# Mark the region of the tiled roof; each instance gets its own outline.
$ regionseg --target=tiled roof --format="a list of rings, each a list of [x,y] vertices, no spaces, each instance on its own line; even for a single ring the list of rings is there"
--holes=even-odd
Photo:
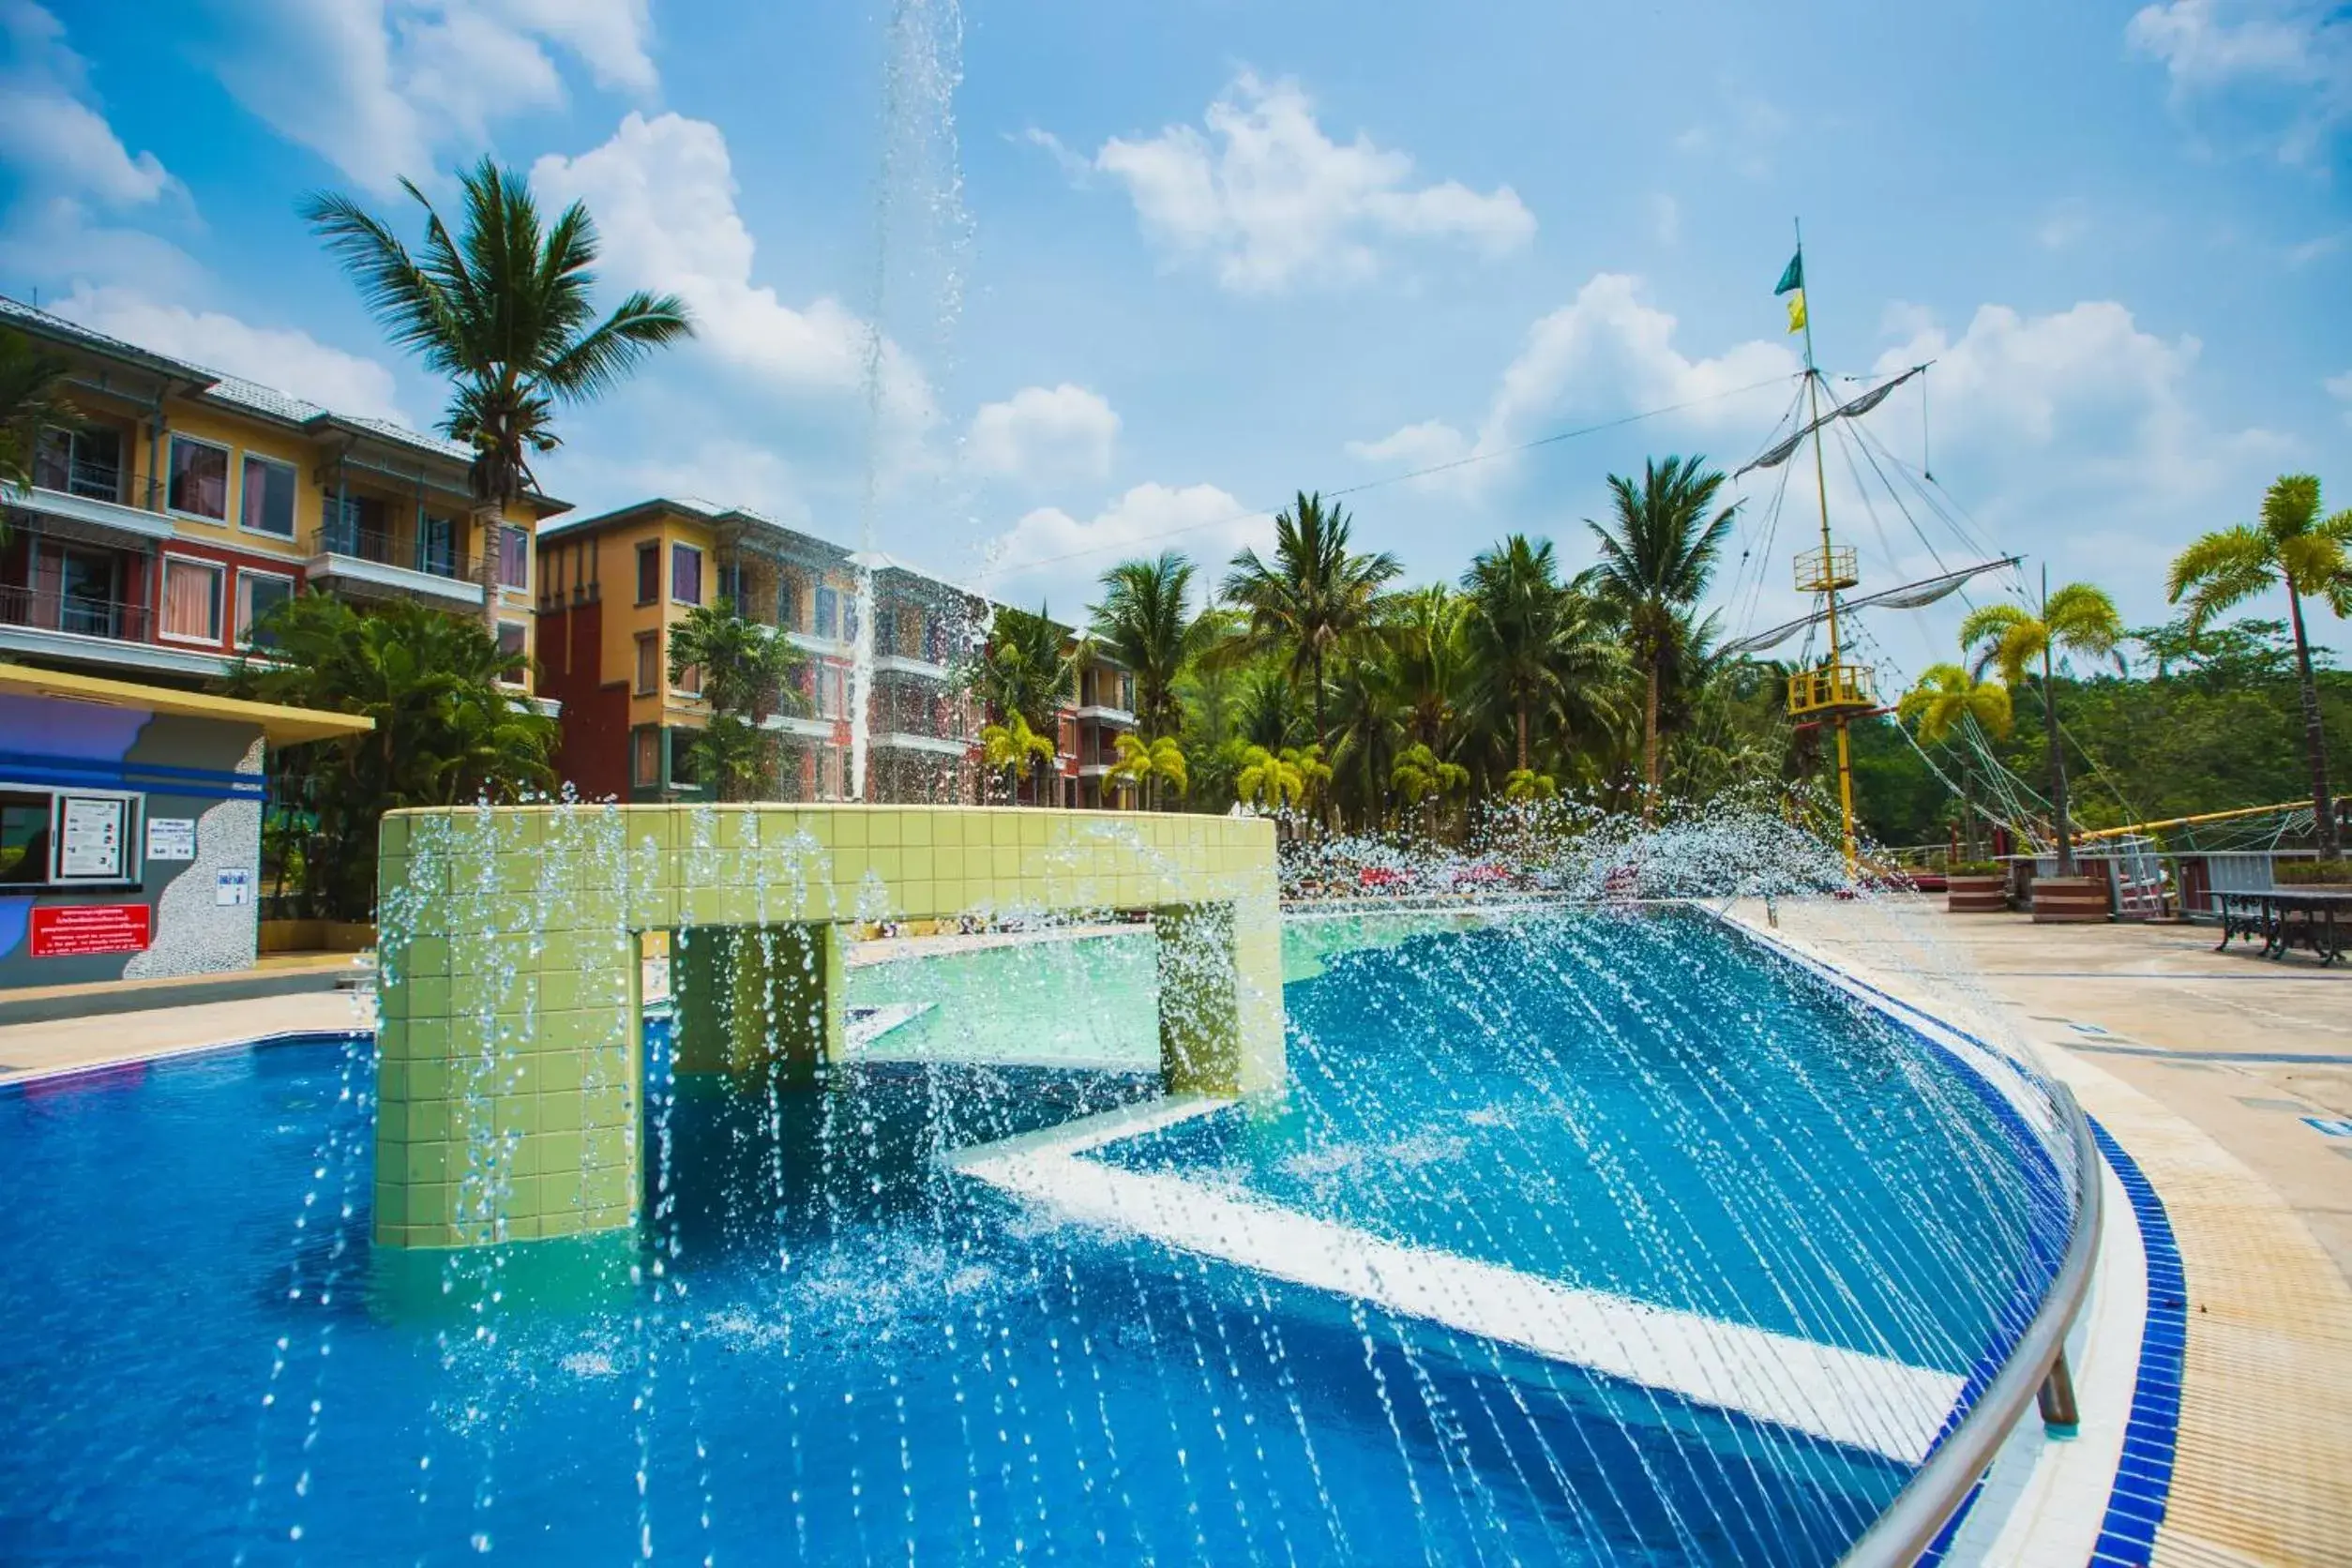
[[[76,342],[93,350],[165,369],[193,380],[208,380],[213,373],[194,365],[149,351],[5,295],[0,295],[0,316],[34,332]]]

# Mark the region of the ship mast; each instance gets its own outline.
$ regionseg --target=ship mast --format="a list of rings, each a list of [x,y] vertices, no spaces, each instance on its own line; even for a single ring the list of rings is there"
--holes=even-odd
[[[1790,677],[1787,707],[1792,717],[1828,723],[1834,731],[1843,853],[1849,878],[1859,870],[1848,729],[1852,716],[1876,709],[1871,669],[1844,661],[1837,596],[1839,591],[1859,585],[1856,550],[1834,544],[1829,520],[1819,405],[1821,378],[1816,364],[1810,321],[1810,278],[1803,272],[1801,221],[1797,229],[1797,274],[1800,279],[1809,423],[1812,427],[1821,540],[1818,550],[1800,553],[1794,565],[1797,588],[1824,596],[1830,656],[1824,669],[1800,671]]]

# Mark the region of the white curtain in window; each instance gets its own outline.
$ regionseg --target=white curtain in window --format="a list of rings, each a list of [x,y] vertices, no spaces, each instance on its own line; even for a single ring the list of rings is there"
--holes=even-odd
[[[219,567],[182,559],[168,559],[165,563],[163,632],[172,636],[217,641],[219,634],[219,592],[221,574]]]

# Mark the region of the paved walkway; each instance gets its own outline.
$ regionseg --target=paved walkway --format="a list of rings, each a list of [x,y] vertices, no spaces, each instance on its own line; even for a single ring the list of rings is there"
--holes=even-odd
[[[1993,1038],[2025,1039],[2137,1162],[2167,1206],[2191,1294],[2178,1469],[2154,1562],[2180,1566],[2352,1562],[2352,1143],[2311,1123],[2352,1118],[2352,969],[2321,970],[2306,957],[2275,964],[2238,950],[2215,955],[2210,929],[2130,926],[2035,927],[2020,915],[1951,916],[1925,903],[1861,906],[1819,900],[1778,908],[1778,935],[1926,1009]],[[1762,923],[1761,907],[1741,907],[1738,916]]]

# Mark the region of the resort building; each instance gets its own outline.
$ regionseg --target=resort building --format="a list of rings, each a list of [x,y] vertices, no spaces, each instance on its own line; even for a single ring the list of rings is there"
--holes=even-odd
[[[469,492],[469,449],[373,418],[344,415],[92,331],[57,316],[0,296],[0,322],[69,364],[64,393],[78,417],[40,432],[31,486],[0,494],[9,537],[0,548],[0,659],[188,687],[225,674],[267,610],[308,586],[360,601],[402,596],[490,622],[505,647],[534,655],[531,538],[539,521],[567,506],[538,496],[497,518],[479,512]],[[527,666],[517,689],[531,693]]]
[[[587,798],[652,802],[709,798],[715,792],[692,771],[691,739],[710,717],[698,671],[688,667],[671,679],[670,644],[675,626],[699,606],[721,603],[788,640],[803,656],[790,709],[765,720],[786,746],[778,794],[792,801],[840,801],[853,797],[853,675],[859,634],[861,564],[873,571],[872,688],[867,695],[867,801],[897,803],[971,800],[977,772],[978,710],[957,680],[988,612],[985,600],[883,556],[862,562],[849,550],[746,510],[665,497],[545,529],[538,540],[541,687],[565,704],[558,774]]]
[[[1061,806],[1086,808],[1123,808],[1134,804],[1135,784],[1108,776],[1118,761],[1117,737],[1136,730],[1133,673],[1099,649],[1081,642],[1074,648],[1073,692],[1059,719],[1058,747],[1064,792]]]

